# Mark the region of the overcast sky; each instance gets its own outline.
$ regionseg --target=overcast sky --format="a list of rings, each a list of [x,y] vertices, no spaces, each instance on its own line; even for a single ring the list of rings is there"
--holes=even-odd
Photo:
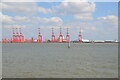
[[[25,36],[25,38],[29,38],[34,37],[36,40],[37,38],[38,30],[36,29],[41,28],[41,32],[44,40],[47,39],[51,39],[51,29],[53,26],[56,37],[58,38],[59,32],[59,28],[62,27],[62,31],[64,36],[66,36],[66,30],[67,26],[69,28],[69,32],[71,36],[71,40],[77,40],[78,38],[78,34],[81,26],[82,32],[82,34],[84,39],[97,40],[113,40],[118,39],[118,3],[116,2],[98,2],[94,3],[86,2],[17,2],[19,3],[13,2],[6,2],[2,3],[2,11],[0,14],[0,18],[2,18],[3,38],[11,38],[12,36],[12,30],[13,26],[14,28],[18,27],[19,29],[21,26],[22,30],[22,31]]]

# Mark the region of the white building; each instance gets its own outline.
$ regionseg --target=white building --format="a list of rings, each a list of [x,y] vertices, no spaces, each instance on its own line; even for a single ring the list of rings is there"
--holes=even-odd
[[[90,40],[86,39],[82,39],[83,42],[90,42]]]
[[[94,42],[96,42],[101,43],[106,41],[103,40],[94,40]]]

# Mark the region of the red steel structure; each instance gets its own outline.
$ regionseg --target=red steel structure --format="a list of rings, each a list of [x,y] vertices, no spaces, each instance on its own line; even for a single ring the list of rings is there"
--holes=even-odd
[[[13,35],[12,42],[16,42],[16,35],[13,27]]]
[[[12,33],[13,31],[12,38],[10,39],[5,39],[7,38],[3,39],[2,38],[2,42],[6,42],[4,43],[10,42],[17,43],[30,42],[35,42],[42,43],[43,42],[42,39],[42,35],[40,31],[40,28],[38,28],[38,40],[32,39],[34,38],[30,39],[24,39],[24,36],[21,31],[21,28],[12,28]],[[62,33],[62,29],[60,26],[60,33],[58,39],[56,39],[56,37],[54,33],[54,29],[52,27],[52,31],[51,42],[54,42],[52,43],[57,42],[61,43],[64,42],[69,42],[70,41],[69,28],[67,28],[66,38],[65,41]],[[82,34],[81,29],[80,29],[78,37],[78,42],[80,43],[84,42],[82,40]],[[45,42],[49,42],[51,41],[47,39]]]
[[[56,42],[56,38],[55,37],[53,27],[52,30],[52,37],[51,42],[54,42],[52,43]]]
[[[18,32],[18,28],[16,28],[16,42],[19,43],[20,41],[20,34]]]
[[[15,28],[13,28],[13,35],[12,42],[15,43],[19,43],[24,42],[24,36],[21,31],[21,28]],[[16,29],[16,33],[15,30],[15,29]],[[18,29],[19,29],[19,33],[18,30]]]
[[[82,35],[81,28],[78,36],[78,42],[81,43],[82,43]]]
[[[68,31],[68,27],[67,29],[66,40],[66,42],[69,42],[70,40],[70,36]]]
[[[38,28],[38,42],[41,43],[42,41],[42,36],[40,32],[40,28]]]
[[[18,28],[16,28],[16,39],[15,39],[18,44],[19,41],[19,37]]]
[[[24,36],[21,31],[21,28],[19,28],[19,34],[20,32],[19,38],[19,42],[23,43],[24,41]]]
[[[61,42],[59,43],[63,42],[63,37],[62,32],[62,28],[60,28],[60,34],[58,40],[58,42]]]

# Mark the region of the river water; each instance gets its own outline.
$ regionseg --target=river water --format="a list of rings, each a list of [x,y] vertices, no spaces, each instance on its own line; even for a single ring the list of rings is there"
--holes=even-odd
[[[69,49],[67,43],[4,43],[2,46],[2,77],[5,78],[117,78],[118,76],[118,44],[116,43],[75,43],[71,43],[71,47]]]

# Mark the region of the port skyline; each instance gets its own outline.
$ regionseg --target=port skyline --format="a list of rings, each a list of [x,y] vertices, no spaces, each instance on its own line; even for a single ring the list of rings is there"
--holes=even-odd
[[[12,28],[21,28],[24,35],[26,39],[31,39],[32,37],[37,40],[38,38],[38,33],[37,29],[40,28],[41,28],[41,33],[43,36],[43,41],[45,41],[47,39],[51,40],[51,30],[52,26],[54,29],[54,33],[57,39],[59,36],[59,27],[61,26],[64,39],[65,37],[66,39],[66,28],[69,27],[70,40],[75,41],[73,40],[77,41],[78,40],[79,30],[80,26],[82,29],[82,33],[83,39],[92,40],[118,40],[118,15],[116,10],[119,10],[117,9],[118,4],[116,3],[103,3],[105,2],[97,3],[87,3],[89,2],[84,3],[80,3],[76,4],[75,2],[73,3],[66,3],[67,5],[66,7],[64,2],[57,3],[51,2],[51,4],[50,4],[46,2],[45,3],[39,2],[35,2],[37,3],[10,3],[12,4],[7,3],[3,3],[3,11],[0,13],[2,21],[1,33],[0,40],[5,39],[5,38],[10,39],[12,35]],[[33,9],[31,6],[30,12],[27,12],[27,8],[28,10],[30,6],[27,5],[30,5],[34,7]],[[4,5],[8,5],[10,7],[4,7]],[[38,14],[32,14],[37,12],[35,10],[39,11],[41,11],[36,13]],[[106,9],[104,9],[104,5],[105,6],[107,5]],[[74,9],[70,9],[71,6]],[[25,8],[21,8],[22,6]],[[81,14],[84,13],[85,15]],[[20,8],[22,9],[20,10],[19,10]],[[44,11],[41,10],[44,9]],[[56,13],[54,12],[55,10],[56,12]],[[32,12],[31,13],[31,14],[28,13]],[[83,6],[86,5],[88,6]],[[60,8],[55,8],[58,7]],[[85,10],[86,12],[83,11]],[[87,7],[87,11],[86,9]]]
[[[51,28],[51,39],[47,39],[43,40],[43,36],[44,37],[41,32],[41,30],[42,29],[38,28],[38,36],[37,34],[38,38],[36,39],[33,37],[32,37],[28,39],[24,37],[26,36],[22,33],[21,28],[12,28],[12,32],[11,36],[12,34],[11,38],[7,39],[8,38],[3,38],[1,42],[6,43],[70,43],[68,42],[77,43],[114,43],[119,41],[115,40],[93,40],[83,39],[82,36],[83,38],[82,34],[81,30],[82,32],[81,28],[80,28],[78,36],[78,40],[70,40],[71,35],[69,33],[69,28],[66,28],[66,34],[65,38],[62,32],[62,28],[60,26],[59,36],[56,36],[54,32],[54,28]]]

